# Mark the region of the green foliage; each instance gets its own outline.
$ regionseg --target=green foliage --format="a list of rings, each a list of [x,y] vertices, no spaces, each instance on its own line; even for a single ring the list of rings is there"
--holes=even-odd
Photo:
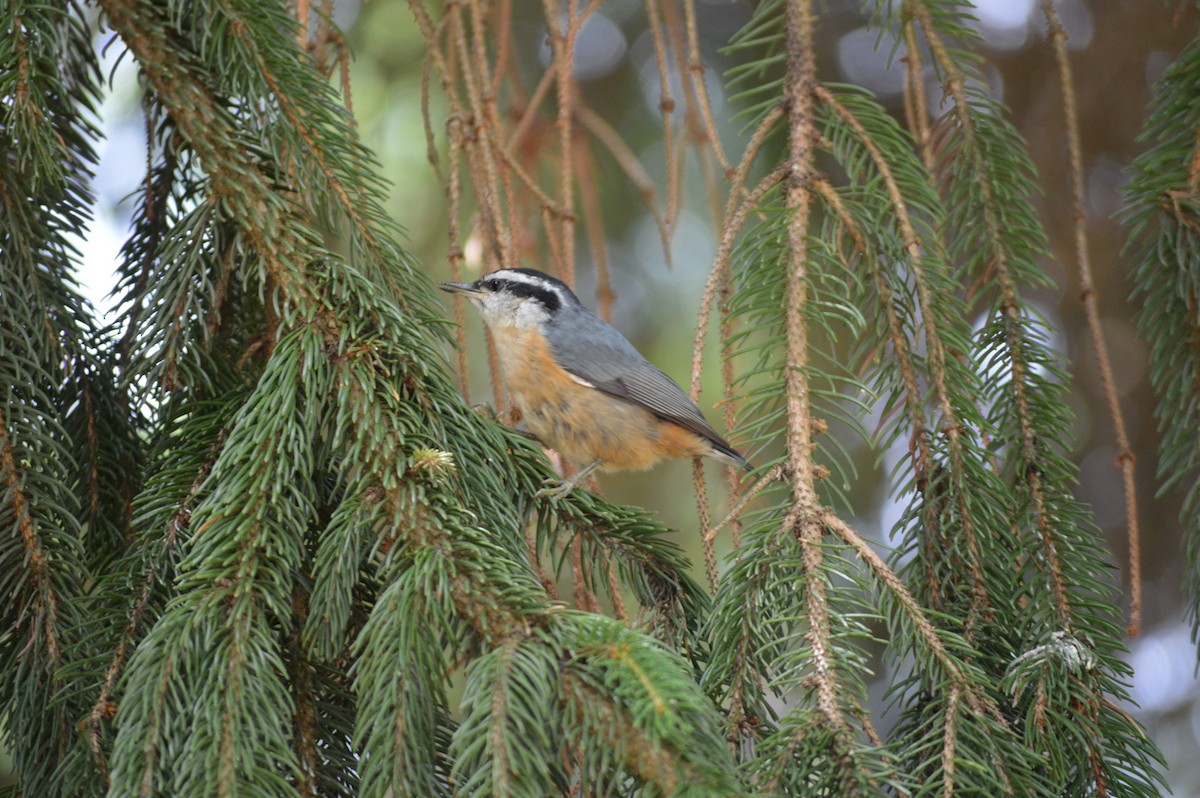
[[[963,283],[976,284],[993,275],[993,289],[976,293],[976,307],[987,319],[976,335],[972,360],[991,376],[978,398],[985,409],[984,424],[1005,490],[1001,522],[986,537],[1006,542],[1002,550],[1030,552],[1018,561],[1020,581],[997,580],[989,595],[1021,619],[992,644],[1021,653],[1004,668],[1058,639],[1087,650],[1090,664],[1065,690],[1048,667],[1035,689],[1037,718],[1026,718],[1025,741],[1054,763],[1044,781],[1054,793],[1108,790],[1130,795],[1158,795],[1162,781],[1155,768],[1158,752],[1142,748],[1129,768],[1120,752],[1138,749],[1142,730],[1112,704],[1124,697],[1129,668],[1118,656],[1124,649],[1120,613],[1100,534],[1087,509],[1070,495],[1076,469],[1071,461],[1070,414],[1065,402],[1066,373],[1050,342],[1049,326],[1022,298],[1019,291],[1047,283],[1037,259],[1045,253],[1045,237],[1029,199],[1035,191],[1034,171],[1020,137],[1003,116],[1001,107],[982,88],[982,78],[960,48],[964,30],[944,9],[934,8],[926,36],[946,42],[948,62],[938,65],[962,80],[953,111],[943,118],[946,159],[935,166],[947,204],[948,255],[961,266]]]
[[[73,284],[78,257],[68,239],[89,215],[95,104],[103,92],[86,8],[11,1],[0,8],[0,260],[0,638],[0,717],[22,795],[702,796],[781,795],[1155,795],[1161,785],[1159,753],[1119,705],[1127,697],[1117,593],[1091,513],[1074,498],[1065,370],[1026,291],[1043,283],[1044,234],[1028,199],[1036,189],[1026,148],[980,80],[981,59],[960,3],[935,0],[874,5],[876,30],[916,35],[948,91],[947,111],[927,138],[900,125],[866,92],[803,73],[805,3],[762,2],[730,50],[746,113],[767,143],[759,157],[779,180],[756,196],[730,262],[725,349],[739,373],[738,439],[759,452],[757,477],[776,475],[741,519],[741,540],[710,598],[667,529],[642,510],[612,505],[581,489],[555,501],[536,494],[552,471],[537,446],[464,403],[443,364],[449,326],[382,204],[387,191],[319,57],[303,48],[285,4],[227,0],[99,0],[103,19],[140,69],[149,153],[119,271],[120,319],[103,329]],[[1144,249],[1138,277],[1160,394],[1165,481],[1189,484],[1189,515],[1197,502],[1194,325],[1194,145],[1200,76],[1194,47],[1164,77],[1132,201],[1132,225]],[[856,463],[826,431],[830,421],[858,433],[873,452],[905,451],[889,479],[903,512],[884,557],[841,520]],[[615,616],[566,606],[555,586],[567,576]],[[868,688],[881,669],[889,688],[886,710]],[[1193,590],[1200,582],[1195,530],[1191,530]]]
[[[83,15],[10,7],[7,29],[38,34],[9,40],[5,61],[30,67],[7,75],[7,98],[56,97],[49,114],[30,105],[5,104],[16,149],[5,162],[5,185],[45,204],[12,205],[5,226],[5,347],[5,580],[15,603],[6,631],[5,720],[23,788],[32,794],[411,794],[541,794],[568,786],[572,758],[598,781],[734,791],[713,710],[678,659],[645,636],[599,616],[565,614],[549,601],[528,562],[524,531],[529,520],[547,553],[579,534],[590,557],[612,557],[616,574],[643,607],[645,628],[671,641],[692,640],[706,601],[676,550],[644,514],[581,497],[535,509],[527,500],[550,472],[530,445],[467,408],[443,372],[439,314],[381,207],[383,187],[340,102],[296,44],[294,23],[279,4],[104,2],[107,20],[136,58],[146,83],[151,157],[121,265],[122,333],[100,337],[70,283],[74,257],[62,235],[87,211],[86,170],[46,166],[90,163],[93,127],[83,122],[100,87]],[[452,707],[446,679],[466,664],[466,693]],[[29,76],[70,86],[26,85]]]
[[[1194,131],[1200,120],[1200,100],[1195,91],[1200,82],[1200,49],[1194,41],[1164,74],[1156,88],[1155,101],[1141,137],[1150,147],[1135,163],[1135,177],[1128,190],[1127,220],[1131,233],[1129,250],[1137,259],[1134,296],[1143,303],[1138,316],[1139,330],[1151,345],[1150,376],[1159,400],[1156,408],[1160,437],[1159,475],[1164,489],[1181,488],[1186,496],[1181,516],[1186,529],[1186,582],[1191,597],[1188,612],[1194,642],[1200,643],[1200,490],[1197,467],[1200,463],[1200,428],[1195,411],[1198,401],[1196,388],[1200,362],[1196,348],[1196,306],[1198,269],[1196,216],[1197,210]]]
[[[902,26],[922,37],[947,88],[948,109],[925,142],[914,142],[871,98],[852,88],[809,86],[825,152],[805,178],[810,206],[780,208],[782,195],[771,195],[757,206],[770,232],[752,232],[741,245],[730,312],[748,329],[733,344],[755,364],[742,370],[756,380],[742,403],[751,440],[767,440],[797,418],[784,384],[796,334],[787,315],[789,230],[799,213],[809,227],[803,336],[836,344],[844,323],[857,343],[845,372],[872,376],[871,386],[840,378],[844,354],[807,345],[805,371],[813,386],[807,411],[826,418],[855,414],[850,396],[877,396],[883,423],[871,444],[882,448],[907,440],[909,454],[892,473],[893,490],[908,507],[893,535],[902,542],[893,561],[925,608],[918,615],[885,570],[873,566],[831,596],[882,593],[887,626],[888,658],[895,669],[891,693],[901,712],[885,751],[903,765],[897,788],[913,794],[940,794],[951,789],[1022,794],[1158,794],[1157,752],[1137,742],[1142,731],[1112,706],[1126,697],[1119,611],[1099,532],[1068,490],[1073,481],[1069,417],[1062,395],[1066,375],[1050,346],[1048,324],[1024,304],[1019,291],[1046,282],[1036,259],[1044,253],[1044,235],[1027,199],[1034,190],[1026,149],[984,87],[960,4],[910,2],[879,10],[875,21],[903,42]],[[792,499],[765,512],[761,527],[752,526],[716,600],[710,691],[740,725],[746,712],[766,714],[766,688],[792,707],[761,751],[780,751],[779,732],[788,735],[790,760],[769,768],[756,752],[749,765],[757,781],[785,794],[856,792],[889,769],[856,757],[856,743],[844,732],[816,745],[815,725],[836,726],[842,712],[854,716],[862,664],[847,636],[849,618],[878,618],[877,610],[859,615],[822,595],[806,604],[799,588],[772,591],[777,567],[811,590],[829,582],[826,567],[843,577],[857,570],[804,550],[804,500]],[[800,14],[781,4],[762,4],[739,42],[762,55],[738,69],[762,126],[790,81],[808,79],[790,59],[781,83],[765,79],[803,31]],[[832,404],[816,387],[836,374],[844,383]],[[1060,670],[1063,658],[1046,654],[1066,647],[1086,664]],[[835,680],[837,707],[816,695],[825,680]],[[795,683],[787,678],[796,661],[817,669]],[[822,550],[835,553],[847,539],[843,531]],[[1033,683],[1012,687],[1017,670]],[[837,479],[817,486],[835,494]]]

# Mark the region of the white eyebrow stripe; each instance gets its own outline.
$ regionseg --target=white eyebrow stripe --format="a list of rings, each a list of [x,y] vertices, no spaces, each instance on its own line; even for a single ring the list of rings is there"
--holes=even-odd
[[[558,287],[547,280],[537,276],[522,273],[509,270],[501,270],[487,275],[487,277],[493,277],[508,282],[532,286],[540,288],[558,293]]]

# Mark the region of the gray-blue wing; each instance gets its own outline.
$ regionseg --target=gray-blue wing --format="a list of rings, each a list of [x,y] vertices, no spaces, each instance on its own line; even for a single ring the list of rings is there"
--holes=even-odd
[[[663,372],[644,358],[619,332],[598,317],[588,313],[585,318],[575,317],[576,326],[569,332],[558,330],[550,338],[551,347],[557,361],[572,375],[609,394],[638,404],[663,419],[680,425],[710,442],[715,451],[741,466],[747,462],[708,424],[701,412],[679,385]],[[569,335],[568,342],[564,343],[563,338]]]

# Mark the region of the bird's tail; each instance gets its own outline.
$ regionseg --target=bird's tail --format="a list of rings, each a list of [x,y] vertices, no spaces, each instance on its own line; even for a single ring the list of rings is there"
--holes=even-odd
[[[711,446],[710,455],[711,456],[728,464],[742,469],[747,472],[754,471],[754,466],[742,456],[731,446],[727,442],[719,438],[715,440],[710,439],[709,442]]]

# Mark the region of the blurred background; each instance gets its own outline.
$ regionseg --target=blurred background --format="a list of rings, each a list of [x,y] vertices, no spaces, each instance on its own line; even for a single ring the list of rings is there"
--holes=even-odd
[[[1184,623],[1178,495],[1155,496],[1156,434],[1145,347],[1135,334],[1119,216],[1127,166],[1135,155],[1153,85],[1197,31],[1196,11],[1149,0],[1060,0],[1055,4],[1068,36],[1076,84],[1086,171],[1091,256],[1102,316],[1128,430],[1137,459],[1144,584],[1143,634],[1130,642],[1136,714],[1159,744],[1170,765],[1169,778],[1176,795],[1200,795],[1200,708],[1195,651]],[[1058,287],[1029,295],[1056,330],[1054,339],[1075,375],[1069,397],[1074,410],[1080,499],[1091,504],[1123,574],[1126,558],[1124,504],[1114,438],[1086,329],[1075,267],[1067,151],[1061,94],[1040,0],[975,0],[990,88],[1005,102],[1039,169],[1042,195],[1035,199],[1055,256],[1044,265]],[[421,106],[423,42],[408,4],[400,0],[335,0],[334,13],[350,44],[353,107],[365,142],[379,156],[384,177],[393,184],[390,211],[407,231],[410,249],[435,279],[448,279],[446,195],[430,164]],[[593,178],[601,198],[605,252],[615,294],[611,319],[652,361],[687,386],[696,312],[718,241],[699,169],[688,168],[668,264],[656,226],[628,180],[617,169],[599,168]],[[661,194],[665,180],[660,79],[643,1],[606,0],[581,28],[574,65],[578,88],[589,107],[620,133]],[[83,234],[85,292],[101,310],[109,307],[116,255],[128,228],[131,195],[143,170],[145,144],[135,67],[114,45],[104,55],[106,71],[114,69],[112,93],[103,108],[96,218]],[[885,106],[902,116],[902,65],[889,61],[894,42],[870,28],[860,0],[825,0],[817,29],[819,76],[822,81],[854,83],[872,90]],[[737,103],[724,89],[723,75],[738,57],[723,50],[754,8],[737,0],[696,0],[698,30],[705,77],[723,147],[731,160],[739,158],[747,136]],[[651,478],[641,474],[603,476],[600,484],[610,499],[649,507],[675,529],[704,581],[690,464],[675,461],[658,467]],[[853,435],[842,440],[858,472],[845,488],[857,528],[884,543],[897,514],[883,477],[896,461],[891,452],[878,457]],[[514,3],[516,58],[521,70],[535,76],[550,54],[540,3]],[[478,321],[468,314],[472,401],[491,401]],[[597,307],[595,260],[582,242],[576,257],[578,292],[586,304]],[[719,430],[722,413],[711,406],[720,392],[715,355],[708,358],[703,408]],[[446,109],[434,88],[429,116],[443,152]],[[935,106],[942,93],[931,83],[929,98]],[[710,487],[724,483],[713,467]]]

